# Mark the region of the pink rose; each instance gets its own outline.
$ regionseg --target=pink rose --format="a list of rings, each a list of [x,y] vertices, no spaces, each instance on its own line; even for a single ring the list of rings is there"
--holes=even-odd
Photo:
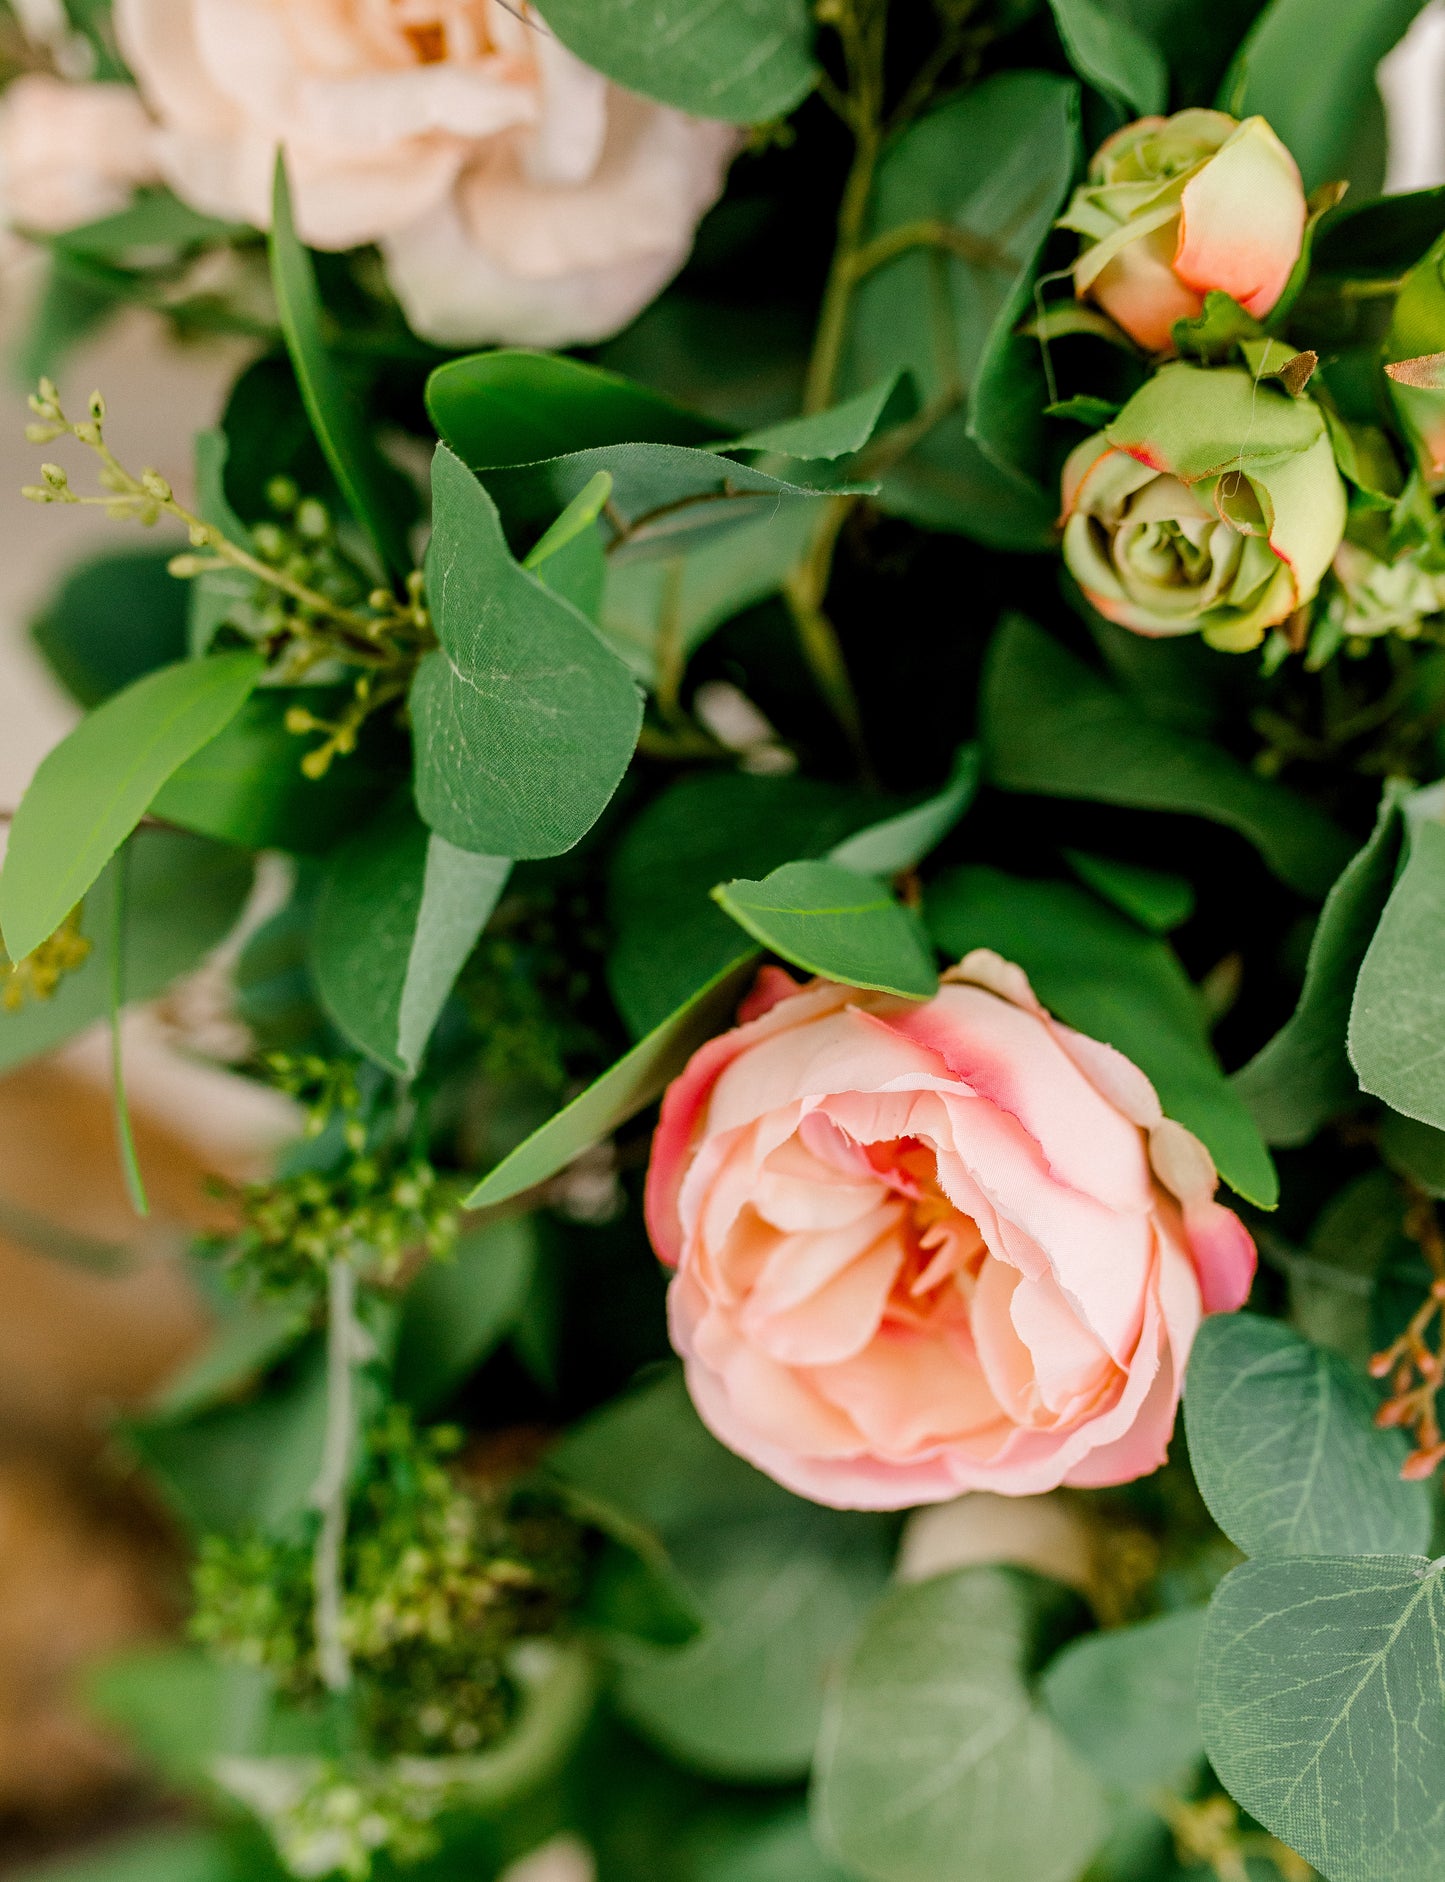
[[[1301,251],[1307,210],[1299,169],[1289,151],[1260,116],[1240,122],[1222,112],[1191,107],[1168,118],[1148,117],[1122,128],[1100,147],[1060,223],[1085,238],[1074,272],[1078,296],[1092,299],[1139,344],[1152,352],[1173,352],[1172,325],[1201,313],[1205,293],[1223,291],[1258,319],[1276,306]]]
[[[442,344],[520,343],[551,347],[602,338],[622,326],[659,292],[686,258],[698,220],[719,194],[738,136],[730,126],[697,120],[619,90],[564,49],[525,0],[513,7],[496,0],[116,0],[116,22],[126,56],[160,122],[159,153],[168,180],[179,195],[203,211],[267,226],[276,149],[287,153],[299,233],[312,246],[332,250],[379,242],[391,281],[415,331]]]
[[[71,82],[39,73],[19,76],[0,97],[0,197],[5,223],[24,231],[55,234],[96,220],[126,208],[135,187],[159,180],[148,117],[135,91],[125,85]]]
[[[1254,1274],[1254,1246],[1235,1214],[1213,1201],[1216,1173],[1201,1143],[1163,1113],[1149,1080],[1114,1049],[1067,1029],[1042,1010],[1021,970],[983,949],[969,955],[924,1006],[765,970],[737,1028],[700,1049],[664,1099],[647,1185],[647,1220],[658,1255],[676,1271],[669,1294],[671,1329],[700,1415],[722,1441],[795,1492],[831,1506],[889,1508],[939,1501],[976,1488],[1016,1495],[1133,1480],[1163,1462],[1200,1313],[1238,1308]]]

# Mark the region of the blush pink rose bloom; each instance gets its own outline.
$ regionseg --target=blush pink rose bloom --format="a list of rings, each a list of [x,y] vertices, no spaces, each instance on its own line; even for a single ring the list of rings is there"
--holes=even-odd
[[[1192,107],[1168,117],[1148,117],[1126,126],[1101,145],[1060,223],[1085,238],[1074,272],[1077,293],[1094,301],[1141,346],[1155,353],[1173,353],[1173,323],[1199,315],[1207,292],[1222,290],[1258,319],[1277,304],[1301,251],[1308,207],[1299,171],[1291,154],[1263,118],[1239,121],[1222,112]]]
[[[660,1258],[673,1269],[669,1322],[699,1414],[719,1439],[794,1492],[834,1507],[893,1508],[940,1501],[977,1488],[1015,1495],[1131,1481],[1163,1463],[1200,1315],[1238,1308],[1249,1290],[1256,1254],[1238,1217],[1214,1201],[1216,1171],[1199,1140],[1163,1115],[1150,1081],[1116,1050],[1068,1029],[1043,1010],[1020,969],[980,949],[947,974],[936,998],[923,1005],[816,981],[801,989],[778,969],[766,969],[736,1028],[701,1048],[665,1096],[647,1183],[647,1224]]]
[[[274,155],[285,148],[299,233],[313,247],[337,250],[379,242],[392,285],[415,331],[443,345],[518,343],[547,347],[599,339],[619,329],[658,293],[686,259],[698,220],[718,196],[739,137],[733,127],[695,119],[625,92],[577,60],[552,36],[527,0],[506,7],[497,0],[116,0],[115,17],[123,51],[159,123],[157,150],[170,187],[200,210],[264,227],[269,223]]]
[[[125,85],[72,82],[38,73],[17,77],[0,98],[0,204],[5,222],[16,229],[45,234],[60,233],[125,209],[136,187],[159,180],[147,114],[135,91]]]

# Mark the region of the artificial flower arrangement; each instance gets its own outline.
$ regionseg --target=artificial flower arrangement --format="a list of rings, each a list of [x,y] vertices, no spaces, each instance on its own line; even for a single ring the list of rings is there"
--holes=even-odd
[[[0,1065],[12,1066],[183,977],[224,941],[237,1071],[297,1101],[298,1141],[193,1259],[217,1316],[213,1346],[114,1442],[187,1537],[194,1589],[187,1641],[101,1668],[92,1703],[149,1756],[190,1820],[73,1871],[77,1881],[400,1876],[481,1882],[563,1836],[603,1882],[1435,1881],[1445,1817],[1445,1580],[1438,1555],[1445,1280],[1445,807],[1445,191],[1385,196],[1374,68],[1418,10],[1389,0],[1183,0],[738,0],[90,0],[16,14],[0,120],[6,215],[49,259],[31,334],[37,504],[91,504],[157,534],[74,571],[36,626],[40,648],[87,712],[12,811],[1,885]],[[113,448],[105,398],[60,391],[74,339],[136,303],[176,330],[253,342],[218,426],[197,438],[193,497]],[[118,1152],[144,1209],[115,1033]]]

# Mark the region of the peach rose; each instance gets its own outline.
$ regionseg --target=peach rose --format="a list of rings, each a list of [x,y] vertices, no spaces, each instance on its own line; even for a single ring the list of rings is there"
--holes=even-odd
[[[1207,291],[1224,291],[1256,318],[1263,318],[1278,302],[1301,251],[1307,210],[1302,182],[1294,158],[1262,117],[1241,122],[1221,112],[1193,107],[1168,117],[1148,117],[1126,126],[1104,142],[1092,161],[1087,182],[1078,188],[1059,224],[1085,237],[1074,271],[1077,294],[1092,299],[1139,344],[1152,352],[1173,353],[1173,323],[1200,314]]]
[[[1163,1462],[1200,1313],[1237,1309],[1251,1285],[1255,1249],[1237,1216],[1214,1201],[1215,1169],[1201,1143],[1163,1115],[1150,1081],[1114,1049],[1067,1029],[1043,1011],[1020,969],[981,949],[946,975],[938,996],[922,1005],[765,970],[737,1028],[703,1046],[665,1096],[647,1183],[647,1219],[657,1253],[675,1272],[669,1295],[671,1329],[700,1415],[722,1441],[798,1494],[839,1507],[895,1508],[942,1500],[974,1488],[1016,1495],[1133,1480]]]
[[[58,233],[102,218],[126,207],[135,187],[159,180],[147,114],[135,91],[125,85],[72,82],[37,73],[19,76],[0,97],[0,203],[6,223],[25,232]]]
[[[175,192],[203,211],[267,226],[276,149],[286,150],[299,233],[311,246],[332,250],[379,242],[393,286],[415,331],[446,346],[501,342],[551,346],[602,338],[627,322],[665,285],[687,256],[697,221],[718,195],[738,139],[735,130],[655,105],[611,85],[561,46],[526,0],[509,7],[496,0],[116,0],[115,17],[124,52],[160,123],[159,158]]]

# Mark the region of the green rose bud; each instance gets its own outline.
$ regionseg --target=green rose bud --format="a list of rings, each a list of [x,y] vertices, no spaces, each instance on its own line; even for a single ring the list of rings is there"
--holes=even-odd
[[[1145,636],[1200,632],[1209,644],[1228,651],[1246,651],[1313,597],[1342,540],[1347,504],[1322,412],[1309,398],[1294,398],[1238,368],[1208,369],[1176,362],[1163,368],[1134,396],[1104,432],[1085,441],[1069,456],[1063,479],[1063,556],[1089,601],[1103,616]]]
[[[1423,620],[1445,612],[1445,573],[1428,570],[1415,555],[1407,555],[1391,562],[1361,544],[1347,540],[1340,545],[1333,562],[1334,587],[1326,613],[1332,633],[1339,638],[1371,638],[1391,633],[1406,639],[1418,637]]]
[[[1258,319],[1276,306],[1301,250],[1307,209],[1296,161],[1262,117],[1240,122],[1221,112],[1193,107],[1167,118],[1149,117],[1126,126],[1103,144],[1091,162],[1088,179],[1076,192],[1059,224],[1081,234],[1085,244],[1074,271],[1077,294],[1092,299],[1140,345],[1154,352],[1172,352],[1174,322],[1199,315],[1209,290],[1225,292]]]

